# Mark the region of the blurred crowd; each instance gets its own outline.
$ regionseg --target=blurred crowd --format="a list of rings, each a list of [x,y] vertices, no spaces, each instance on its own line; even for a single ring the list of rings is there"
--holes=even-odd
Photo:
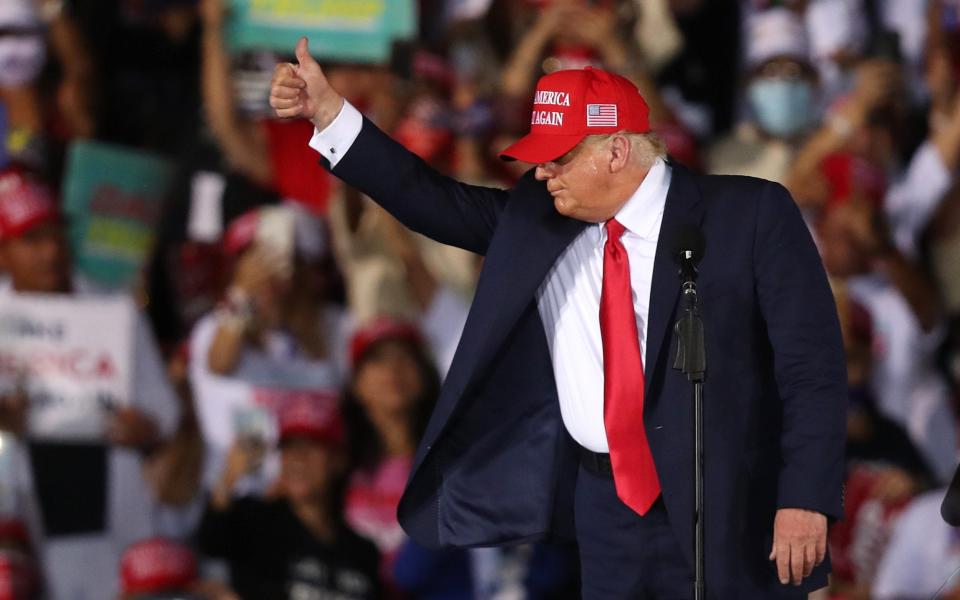
[[[404,537],[395,513],[417,447],[466,318],[481,258],[410,233],[363,195],[328,176],[309,147],[311,124],[272,119],[267,97],[274,66],[293,57],[266,50],[229,51],[224,34],[229,0],[0,0],[0,304],[37,293],[90,299],[121,295],[134,300],[131,395],[110,411],[98,443],[37,439],[30,433],[31,397],[25,385],[0,391],[0,599],[459,599],[577,598],[576,548],[537,544],[499,549],[429,550]],[[386,64],[324,63],[331,84],[375,123],[441,172],[471,183],[507,187],[532,165],[499,162],[496,153],[527,131],[535,81],[546,72],[595,65],[632,78],[650,106],[651,125],[667,144],[672,160],[700,172],[761,177],[785,184],[801,209],[820,251],[836,297],[848,361],[846,519],[830,528],[831,598],[843,599],[960,598],[960,535],[940,519],[939,506],[956,465],[960,355],[960,0],[419,0],[416,39],[396,44]],[[162,156],[176,166],[148,256],[132,290],[103,290],[77,269],[70,252],[69,219],[61,205],[69,146],[85,139]]]

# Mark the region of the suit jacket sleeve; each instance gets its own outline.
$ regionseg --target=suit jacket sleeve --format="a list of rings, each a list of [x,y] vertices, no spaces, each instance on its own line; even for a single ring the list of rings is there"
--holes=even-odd
[[[459,247],[480,254],[485,254],[500,214],[510,194],[504,190],[464,184],[437,172],[415,155],[386,135],[365,118],[361,132],[351,147],[334,168],[330,169],[328,161],[321,159],[321,164],[339,178],[371,197],[408,228],[442,243]]]
[[[836,519],[843,517],[842,496],[846,431],[847,382],[845,357],[834,300],[817,250],[799,211],[788,192],[780,184],[768,183],[758,201],[754,251],[756,289],[771,348],[776,384],[782,404],[781,455],[782,461],[778,484],[778,508],[800,508],[817,511]]]

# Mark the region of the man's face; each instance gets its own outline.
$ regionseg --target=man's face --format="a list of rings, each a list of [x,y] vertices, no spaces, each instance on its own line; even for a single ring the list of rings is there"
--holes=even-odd
[[[0,268],[8,273],[16,291],[31,293],[56,293],[68,291],[70,276],[70,266],[67,245],[62,224],[54,222],[35,226],[16,238],[0,241]]]
[[[297,503],[325,497],[332,474],[340,467],[339,453],[331,447],[308,438],[295,437],[284,442],[281,448],[281,473],[280,477],[283,489],[289,499]]]
[[[623,199],[612,198],[610,193],[613,157],[610,151],[608,139],[597,141],[586,138],[566,154],[552,161],[540,164],[536,167],[535,179],[546,182],[547,188],[553,197],[556,209],[562,215],[588,222],[600,223],[612,218],[623,203]]]

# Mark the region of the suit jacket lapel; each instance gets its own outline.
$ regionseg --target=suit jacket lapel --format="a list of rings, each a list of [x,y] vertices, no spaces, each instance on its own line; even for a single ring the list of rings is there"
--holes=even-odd
[[[671,182],[666,200],[654,264],[648,320],[646,353],[644,364],[646,389],[650,389],[652,375],[657,369],[663,348],[670,348],[670,343],[663,343],[672,334],[675,308],[678,301],[681,286],[678,274],[678,266],[672,255],[673,238],[680,225],[687,223],[701,225],[704,209],[700,193],[690,172],[681,165],[671,163],[672,171]]]

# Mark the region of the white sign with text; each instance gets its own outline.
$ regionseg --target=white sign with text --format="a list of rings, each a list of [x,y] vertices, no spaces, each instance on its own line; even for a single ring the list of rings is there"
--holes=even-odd
[[[127,296],[81,297],[17,294],[0,299],[0,395],[24,392],[29,402],[27,429],[31,438],[51,441],[96,442],[103,440],[109,417],[118,406],[127,404],[131,393],[132,349],[135,307]]]

